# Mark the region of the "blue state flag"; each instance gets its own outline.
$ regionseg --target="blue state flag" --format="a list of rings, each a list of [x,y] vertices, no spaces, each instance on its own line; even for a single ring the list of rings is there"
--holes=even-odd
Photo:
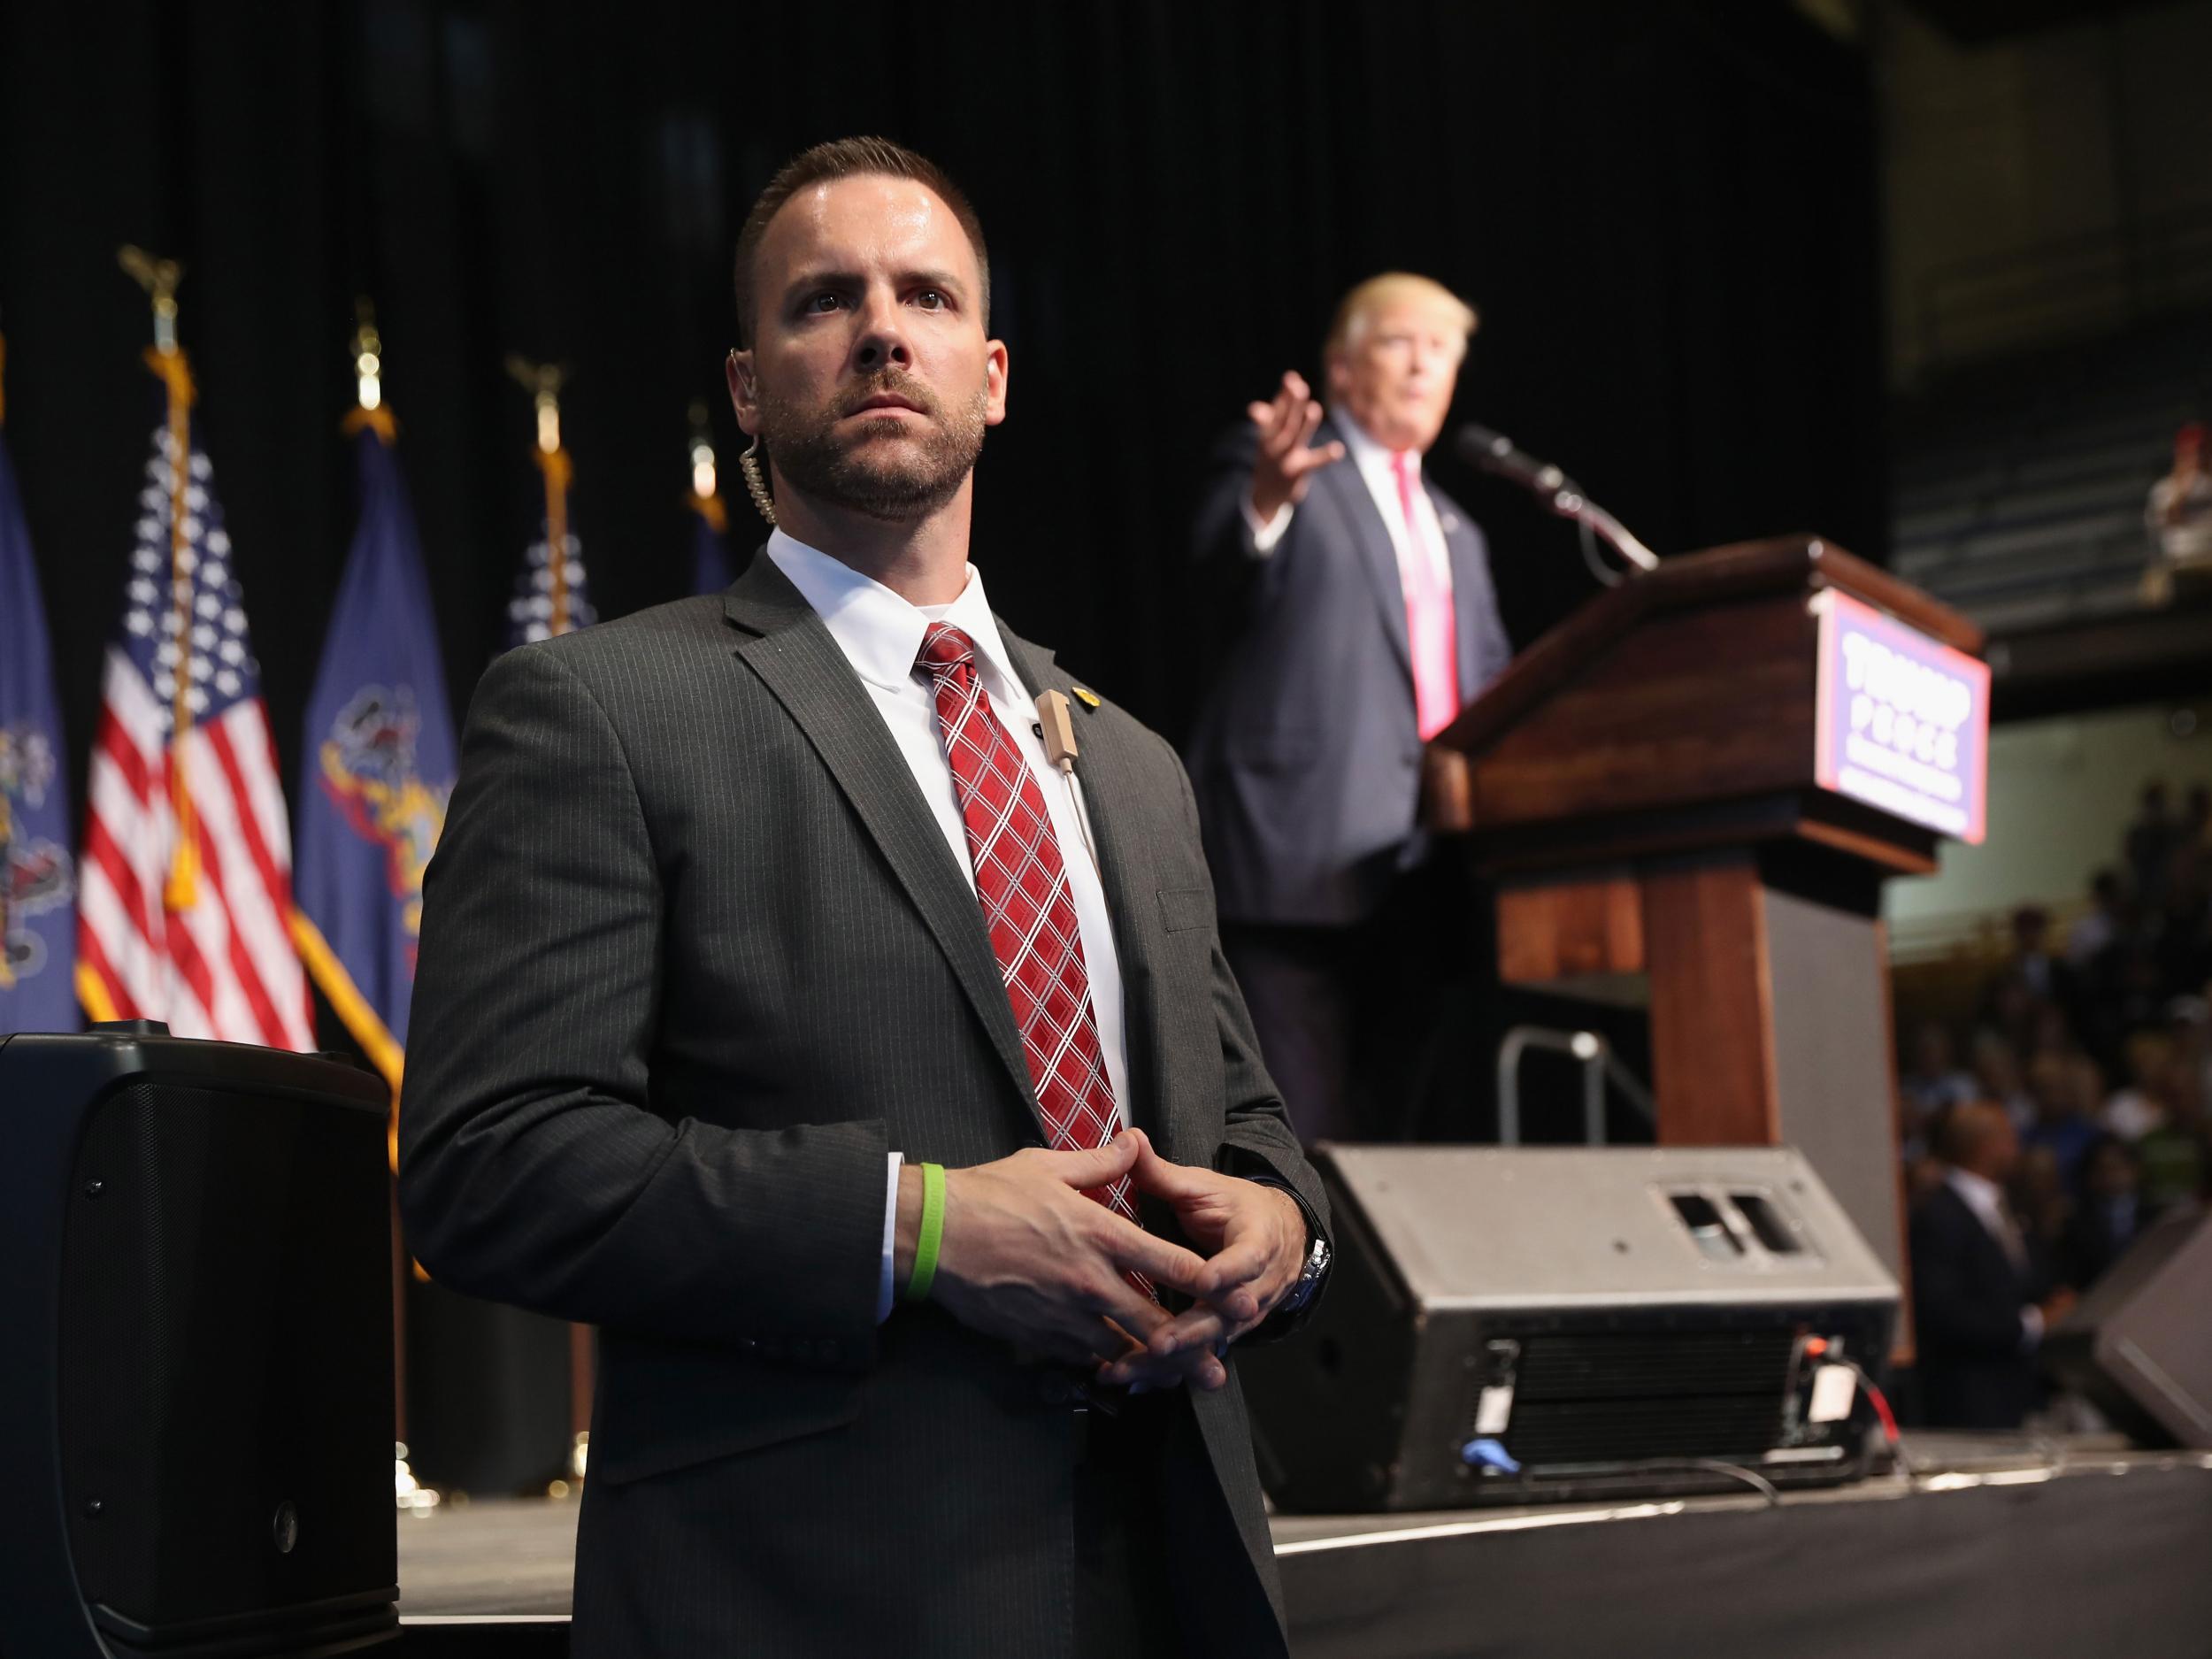
[[[43,605],[12,470],[4,443],[0,443],[0,1033],[78,1030],[81,1016],[73,980],[76,918],[61,731]]]
[[[718,594],[730,586],[735,577],[726,537],[724,510],[718,497],[693,495],[688,500],[695,516],[693,591],[695,595]]]
[[[356,1040],[395,1088],[400,1079],[420,921],[422,877],[441,832],[457,769],[457,752],[434,614],[412,513],[392,442],[392,423],[381,409],[365,412],[356,441],[360,478],[360,514],[307,714],[296,836],[295,933],[310,972]]]

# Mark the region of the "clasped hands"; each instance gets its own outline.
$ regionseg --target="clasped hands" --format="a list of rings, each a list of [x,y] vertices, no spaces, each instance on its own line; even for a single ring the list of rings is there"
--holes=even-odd
[[[933,1298],[964,1325],[1003,1339],[1025,1354],[1090,1369],[1100,1382],[1139,1392],[1188,1385],[1210,1391],[1225,1386],[1225,1346],[1262,1321],[1296,1284],[1309,1245],[1303,1210],[1284,1190],[1163,1159],[1142,1132],[1129,1128],[1094,1151],[1027,1149],[989,1164],[946,1171],[944,1217]],[[1137,1190],[1167,1202],[1195,1250],[1150,1233],[1084,1194],[1126,1175]],[[902,1284],[910,1269],[921,1207],[919,1171],[910,1164],[901,1171],[894,1271]],[[1187,1310],[1172,1315],[1128,1282],[1131,1270],[1193,1299]]]

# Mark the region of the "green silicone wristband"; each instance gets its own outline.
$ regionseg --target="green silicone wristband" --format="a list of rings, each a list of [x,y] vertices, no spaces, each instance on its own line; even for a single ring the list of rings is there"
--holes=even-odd
[[[920,1165],[923,1183],[923,1206],[911,1271],[905,1294],[906,1301],[920,1302],[927,1299],[933,1286],[940,1249],[944,1214],[945,1173],[942,1165],[926,1162]]]

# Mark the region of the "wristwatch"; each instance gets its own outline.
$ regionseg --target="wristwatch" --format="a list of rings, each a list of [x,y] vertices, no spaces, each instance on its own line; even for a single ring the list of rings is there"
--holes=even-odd
[[[1298,1279],[1272,1311],[1276,1316],[1294,1314],[1304,1309],[1315,1295],[1333,1258],[1329,1240],[1316,1232],[1312,1240]]]

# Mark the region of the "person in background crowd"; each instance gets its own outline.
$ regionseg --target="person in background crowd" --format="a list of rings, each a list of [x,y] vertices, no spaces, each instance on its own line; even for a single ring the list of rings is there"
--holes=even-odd
[[[2020,1159],[2017,1138],[2002,1109],[1988,1102],[1970,1102],[1951,1108],[1940,1120],[1936,1151],[1943,1167],[1941,1180],[1914,1210],[1909,1231],[1915,1323],[1923,1412],[1932,1425],[1993,1429],[2017,1428],[2036,1401],[2035,1356],[2047,1327],[2072,1306],[2070,1292],[2047,1293],[2043,1279],[2005,1191]]]
[[[2079,1198],[2060,1237],[2057,1256],[2058,1281],[2078,1291],[2087,1290],[2140,1234],[2156,1213],[2142,1197],[2142,1170],[2135,1151],[2122,1139],[2107,1133],[2093,1143],[2082,1162]]]
[[[2018,908],[2012,913],[2013,949],[2009,971],[2019,977],[2038,999],[2052,999],[2059,994],[2056,969],[2048,947],[2049,913],[2040,906],[2030,905]]]
[[[2024,1145],[2009,1193],[2028,1246],[2032,1275],[2039,1284],[2055,1283],[2060,1243],[2076,1209],[2072,1185],[2049,1147]]]
[[[2163,900],[2154,918],[2154,953],[2162,998],[2200,994],[2212,976],[2212,887],[2206,881],[2206,856],[2195,843],[2177,838],[2169,851]]]
[[[2154,780],[2143,786],[2138,816],[2126,831],[2124,842],[2124,855],[2139,902],[2147,907],[2161,902],[2171,846],[2178,828],[2170,812],[2168,788],[2163,780]]]
[[[2080,1160],[2099,1133],[2094,1115],[2102,1099],[2101,1081],[2092,1063],[2080,1054],[2046,1050],[2030,1062],[2026,1073],[2028,1091],[2035,1107],[2035,1120],[2021,1138],[2024,1148],[2047,1151],[2055,1160],[2062,1183],[2072,1183]]]
[[[2166,1123],[2166,1112],[2149,1081],[2171,1062],[2172,1044],[2163,1033],[2139,1031],[2127,1040],[2124,1049],[2128,1082],[2110,1095],[2099,1116],[2103,1130],[2128,1143],[2134,1143]]]
[[[1974,1050],[1974,1077],[1977,1087],[1971,1097],[1989,1100],[2002,1107],[2018,1132],[2024,1134],[2036,1120],[2035,1102],[2025,1087],[2017,1054],[2003,1038],[1993,1033],[1985,1032],[1978,1036]]]
[[[1911,1064],[1899,1079],[1911,1133],[1924,1133],[1927,1125],[1942,1109],[1976,1097],[1980,1091],[1976,1076],[1956,1064],[1950,1032],[1940,1022],[1931,1020],[1922,1022],[1914,1031]]]
[[[2064,945],[2064,961],[2077,974],[2087,969],[2117,936],[2124,887],[2119,872],[2107,867],[2095,872],[2091,884],[2091,908],[2070,926]]]
[[[2152,545],[2153,560],[2145,580],[2145,597],[2155,604],[2169,602],[2177,569],[2203,565],[2212,561],[2212,477],[2206,469],[2207,429],[2202,423],[2190,422],[2176,432],[2172,471],[2152,487],[2145,511]]]
[[[2147,1077],[2147,1086],[2165,1120],[2135,1142],[2143,1171],[2142,1191],[2148,1202],[2160,1210],[2178,1204],[2200,1202],[2205,1195],[2208,1173],[2212,1171],[2212,1149],[2208,1149],[2204,1117],[2202,1077],[2185,1058],[2170,1053],[2166,1060]]]

